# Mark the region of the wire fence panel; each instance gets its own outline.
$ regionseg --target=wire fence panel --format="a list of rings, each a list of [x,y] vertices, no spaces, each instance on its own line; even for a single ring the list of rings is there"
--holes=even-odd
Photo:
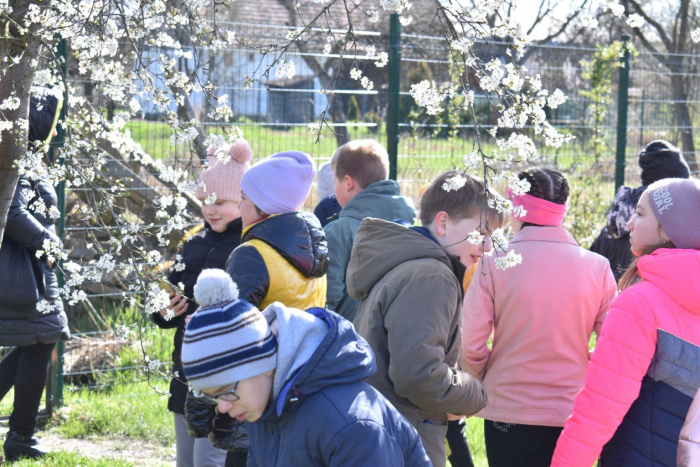
[[[294,149],[309,153],[319,165],[328,162],[340,143],[369,137],[387,144],[388,89],[386,83],[389,70],[364,56],[325,54],[323,36],[310,33],[302,48],[288,53],[286,59],[295,64],[296,74],[292,79],[282,78],[274,67],[268,78],[248,85],[244,78],[260,66],[261,55],[240,46],[213,57],[211,80],[217,87],[216,96],[225,96],[235,115],[231,124],[239,127],[252,147],[255,161],[277,152]],[[585,95],[591,84],[582,77],[582,60],[591,60],[597,49],[552,45],[532,46],[522,61],[529,75],[539,75],[544,89],[564,91],[569,100],[555,109],[545,108],[549,122],[560,131],[571,133],[576,139],[560,148],[546,147],[542,137],[527,126],[522,130],[536,142],[541,157],[532,163],[558,169],[568,174],[571,186],[570,209],[565,225],[585,248],[603,226],[614,195],[615,151],[617,124],[617,74],[611,84],[612,91],[602,123],[594,129],[591,100]],[[497,151],[495,140],[485,132],[498,125],[498,116],[491,105],[496,97],[477,91],[473,111],[480,126],[478,131],[470,114],[428,116],[417,107],[409,93],[411,86],[427,78],[439,85],[450,84],[445,38],[403,34],[400,68],[398,179],[403,194],[419,206],[421,188],[443,170],[464,167],[463,158],[475,149],[477,130],[485,153]],[[82,331],[100,329],[99,333],[77,333],[73,341],[66,344],[64,372],[65,395],[94,391],[110,392],[110,388],[144,379],[142,348],[133,334],[125,341],[106,329],[114,329],[108,310],[127,305],[138,310],[139,297],[128,289],[133,277],[121,277],[115,272],[98,283],[85,286],[93,309],[67,307],[73,328]],[[677,145],[690,134],[690,142],[696,141],[698,102],[686,97],[697,95],[699,73],[697,56],[666,56],[665,61],[643,51],[631,62],[627,134],[626,183],[637,186],[640,172],[635,159],[642,146],[655,139],[664,138]],[[162,196],[176,194],[173,184],[163,180],[136,161],[125,159],[112,150],[104,169],[128,190],[113,213],[139,225],[153,223],[158,228],[155,203]],[[117,228],[103,212],[104,225],[98,225],[86,202],[93,195],[90,187],[71,187],[67,192],[66,215],[66,242],[71,260],[90,268],[104,251],[112,251],[110,232]],[[142,117],[126,124],[142,152],[167,167],[199,172],[202,162],[189,144],[172,144],[172,132],[164,120],[164,109],[157,109],[147,95],[141,95]],[[141,321],[144,348],[164,362],[170,361],[172,334]],[[237,35],[258,44],[285,36],[290,27],[232,22]],[[204,132],[220,133],[219,123],[210,116],[215,102],[209,102],[198,92],[189,96],[194,114]],[[174,233],[167,246],[154,245],[152,238],[137,238],[137,243],[162,252],[164,275],[184,238]],[[113,118],[120,111],[95,95],[90,83],[74,81],[70,84],[96,105],[107,109],[106,118]],[[189,200],[186,227],[192,234],[203,224],[196,202]],[[354,32],[381,50],[389,50],[389,37],[372,31]],[[480,54],[504,61],[506,48],[494,43],[474,49]],[[334,134],[327,130],[317,143],[309,127],[323,117]],[[348,73],[354,67],[375,83],[373,89],[366,89]],[[319,200],[314,188],[303,208],[311,212]],[[193,61],[181,59],[181,71],[192,72]],[[499,129],[497,138],[507,138],[512,130]],[[694,146],[682,145],[688,156],[694,155]],[[198,55],[210,57],[210,50],[197,48]],[[331,88],[322,84],[339,73]],[[467,74],[468,83],[476,84],[476,77]],[[684,93],[677,90],[679,80],[684,83]],[[593,139],[600,139],[599,149],[594,149]],[[503,181],[494,181],[496,188],[503,189]],[[9,397],[0,408],[5,414]],[[517,172],[519,166],[504,167]],[[679,69],[672,74],[668,66]]]

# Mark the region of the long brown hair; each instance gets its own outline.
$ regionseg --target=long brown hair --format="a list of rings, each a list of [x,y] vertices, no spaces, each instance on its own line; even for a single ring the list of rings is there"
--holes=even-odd
[[[639,273],[637,263],[641,257],[652,253],[658,249],[663,248],[677,248],[671,241],[659,244],[645,247],[639,257],[635,257],[625,272],[620,279],[618,285],[618,290],[622,291],[635,284],[639,277]]]

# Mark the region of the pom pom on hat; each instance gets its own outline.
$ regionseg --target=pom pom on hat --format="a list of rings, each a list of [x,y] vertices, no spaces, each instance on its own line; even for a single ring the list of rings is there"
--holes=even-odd
[[[200,274],[194,287],[194,296],[196,302],[201,306],[211,306],[220,303],[233,301],[237,299],[239,295],[238,287],[224,270],[218,269],[204,269]]]
[[[200,199],[205,199],[216,193],[216,198],[237,202],[241,201],[241,179],[250,166],[249,162],[252,158],[254,152],[246,140],[242,139],[226,147],[213,147],[208,150],[208,161],[209,169],[200,173],[200,181],[205,185],[197,187],[196,196]]]

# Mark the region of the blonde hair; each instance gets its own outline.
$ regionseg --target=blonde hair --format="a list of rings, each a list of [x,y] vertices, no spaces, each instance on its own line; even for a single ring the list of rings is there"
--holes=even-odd
[[[373,139],[351,141],[339,147],[331,158],[331,166],[336,178],[341,179],[347,175],[353,178],[363,189],[375,182],[387,180],[389,169],[388,153],[382,145]]]

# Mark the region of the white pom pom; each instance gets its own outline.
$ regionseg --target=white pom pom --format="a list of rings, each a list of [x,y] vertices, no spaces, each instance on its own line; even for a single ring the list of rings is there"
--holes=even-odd
[[[205,269],[200,274],[194,289],[195,300],[202,306],[210,306],[216,304],[233,301],[237,299],[239,294],[238,288],[229,275],[224,271],[220,269]]]

